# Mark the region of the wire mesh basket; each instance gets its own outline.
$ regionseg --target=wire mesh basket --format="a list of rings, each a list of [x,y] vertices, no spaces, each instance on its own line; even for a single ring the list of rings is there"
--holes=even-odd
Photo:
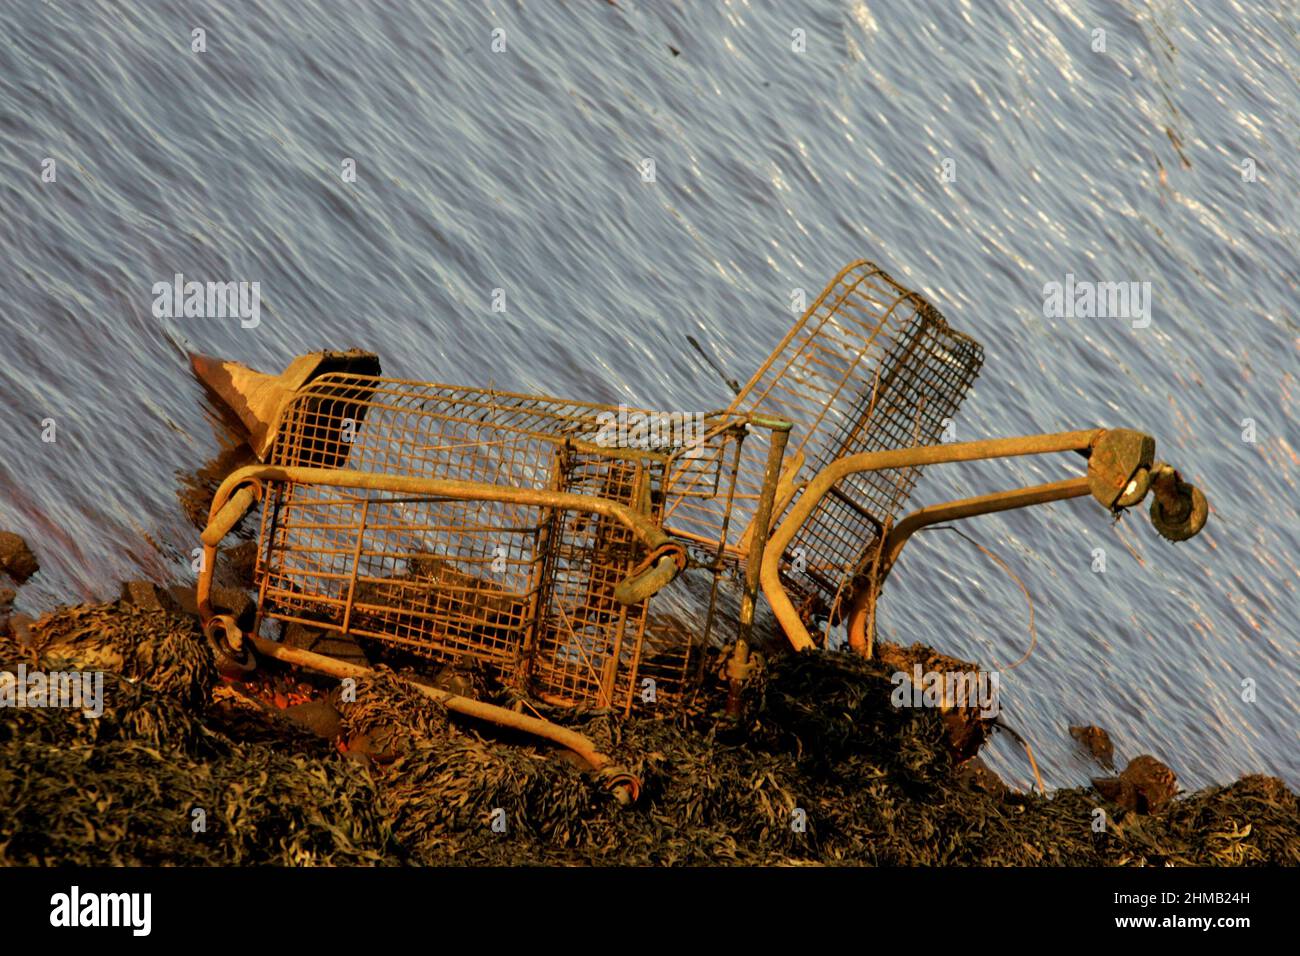
[[[661,706],[679,699],[692,668],[696,644],[687,633],[647,633],[648,602],[625,604],[616,598],[617,585],[644,564],[646,550],[625,521],[580,507],[559,507],[530,493],[553,492],[622,506],[655,528],[684,501],[728,496],[734,490],[736,447],[747,432],[745,420],[726,413],[701,414],[692,429],[681,416],[628,442],[610,430],[627,420],[661,422],[663,413],[485,390],[330,372],[300,389],[283,412],[271,464],[286,469],[346,469],[347,473],[459,482],[502,489],[496,500],[341,485],[328,470],[315,481],[268,481],[262,517],[258,573],[260,619],[273,619],[341,632],[441,662],[467,656],[484,662],[508,682],[548,702],[629,709],[642,698]]]
[[[837,274],[740,392],[729,410],[734,415],[776,417],[793,424],[773,516],[774,522],[798,497],[801,483],[839,458],[870,451],[936,444],[982,367],[983,349],[974,339],[950,329],[941,314],[918,294],[905,288],[873,263],[858,260]],[[896,517],[919,478],[920,465],[852,475],[837,483],[799,528],[782,557],[782,578],[805,619],[823,615],[834,621],[871,560],[886,523]],[[738,470],[737,501],[746,508],[763,480],[767,436],[761,433],[747,443]],[[731,546],[745,552],[748,520],[731,522],[739,531]]]

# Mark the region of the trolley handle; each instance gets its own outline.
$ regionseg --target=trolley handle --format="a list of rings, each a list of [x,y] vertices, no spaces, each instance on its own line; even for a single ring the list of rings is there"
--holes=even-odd
[[[894,527],[884,545],[894,544],[884,566],[886,574],[911,532],[935,520],[950,520],[1090,494],[1112,513],[1134,506],[1151,490],[1155,492],[1149,515],[1158,534],[1171,541],[1184,541],[1200,532],[1208,518],[1208,501],[1199,489],[1183,480],[1171,466],[1153,460],[1155,442],[1149,435],[1125,429],[1094,429],[931,446],[871,451],[840,458],[823,468],[809,483],[759,555],[761,585],[779,623],[797,652],[817,648],[785,588],[780,564],[792,540],[835,484],[849,475],[882,470],[988,459],[1076,451],[1089,459],[1088,477],[960,501],[917,511]],[[850,646],[866,648],[861,613],[854,613],[850,634]]]
[[[210,600],[214,566],[220,542],[262,496],[264,482],[280,482],[329,485],[337,487],[425,495],[463,500],[504,501],[524,505],[588,512],[610,518],[627,527],[650,553],[646,559],[623,581],[616,586],[614,596],[621,604],[641,603],[670,583],[687,564],[685,549],[639,511],[605,498],[544,489],[524,489],[479,482],[363,472],[347,469],[254,465],[236,470],[224,480],[214,496],[207,526],[203,532],[204,559],[198,582],[197,599],[205,629],[215,616]],[[233,635],[232,650],[239,651],[242,635]]]

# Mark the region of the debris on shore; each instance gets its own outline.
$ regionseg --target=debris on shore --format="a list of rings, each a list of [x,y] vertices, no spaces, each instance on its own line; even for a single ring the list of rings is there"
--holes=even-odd
[[[1162,808],[1173,798],[1177,791],[1176,776],[1172,770],[1152,755],[1142,755],[1133,759],[1118,777],[1093,778],[1092,782],[1097,791],[1108,800],[1130,810],[1142,813],[1152,813]]]
[[[1068,728],[1070,733],[1091,755],[1098,763],[1109,769],[1114,767],[1114,746],[1107,731],[1094,725],[1072,726]]]
[[[0,530],[0,573],[8,574],[18,585],[24,583],[39,570],[39,563],[25,540],[20,536],[12,532]]]
[[[678,719],[625,718],[594,710],[546,710],[544,716],[586,734],[641,776],[641,800],[625,808],[601,791],[564,751],[452,714],[384,668],[345,694],[332,682],[268,661],[244,684],[221,680],[194,618],[174,607],[120,602],[57,609],[29,626],[27,643],[0,633],[0,671],[103,671],[103,715],[90,720],[79,710],[27,706],[0,709],[0,865],[106,865],[705,864],[1040,865],[1300,865],[1300,801],[1281,781],[1259,775],[1177,799],[1165,799],[1150,757],[1131,762],[1119,785],[1058,791],[1051,797],[1013,792],[973,760],[956,766],[943,718],[933,709],[892,707],[890,667],[849,654],[792,655],[772,660],[753,680],[741,726],[721,717],[722,695]],[[479,697],[511,703],[471,671],[462,677]],[[1098,807],[1105,809],[1105,828],[1095,828]],[[146,588],[126,589],[149,604]]]

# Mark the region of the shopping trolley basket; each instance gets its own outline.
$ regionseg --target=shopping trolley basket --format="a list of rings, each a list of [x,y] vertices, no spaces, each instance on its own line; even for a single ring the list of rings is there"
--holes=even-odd
[[[1092,429],[964,443],[951,442],[951,422],[983,363],[983,349],[973,338],[951,329],[934,307],[869,261],[846,266],[830,283],[739,394],[728,411],[734,415],[779,417],[792,423],[763,548],[748,555],[774,613],[795,650],[824,645],[830,624],[846,623],[849,646],[870,656],[868,625],[878,589],[915,531],[937,523],[1090,495],[1114,515],[1138,504],[1152,490],[1151,520],[1159,534],[1174,542],[1199,533],[1209,512],[1205,496],[1167,464],[1154,460],[1155,439],[1128,429]],[[924,467],[942,463],[1072,451],[1088,459],[1086,476],[921,508],[897,520]],[[784,440],[783,432],[772,431],[747,444],[736,482],[743,493],[759,485],[772,462],[762,463],[762,442]],[[744,675],[745,641],[739,641],[732,676]],[[747,530],[733,545],[740,555],[748,552]]]
[[[269,463],[239,470],[221,485],[204,539],[214,562],[219,540],[258,498],[262,501],[256,581],[258,604],[256,632],[270,619],[336,632],[436,661],[479,659],[512,686],[548,702],[630,709],[650,679],[656,707],[678,699],[693,670],[698,643],[683,631],[647,634],[647,599],[686,567],[689,546],[665,533],[663,518],[687,501],[734,497],[736,447],[752,429],[747,418],[724,412],[687,416],[329,370],[297,388],[278,411]],[[208,607],[214,628],[233,646],[239,637]],[[629,420],[642,426],[633,442],[617,430]]]
[[[732,415],[783,420],[792,425],[788,432],[772,431],[754,436],[744,447],[727,544],[729,553],[744,562],[753,551],[758,493],[767,476],[771,440],[789,443],[777,456],[782,461],[772,522],[796,499],[802,483],[840,458],[862,452],[929,445],[938,442],[980,370],[984,352],[974,339],[950,329],[942,316],[919,295],[905,288],[873,264],[859,260],[834,277],[736,397],[729,410]],[[799,527],[780,560],[782,584],[794,595],[804,619],[823,616],[835,619],[874,550],[882,529],[907,499],[920,474],[921,465],[911,465],[850,477],[836,485]],[[721,500],[684,502],[677,523],[688,527],[693,517],[715,534]]]
[[[1150,514],[1157,532],[1177,542],[1199,533],[1209,512],[1205,497],[1170,466],[1155,460],[1153,438],[1129,429],[1093,429],[965,443],[951,442],[953,418],[982,367],[984,350],[973,338],[952,329],[932,305],[869,261],[857,261],[836,275],[738,394],[727,412],[741,417],[783,420],[788,426],[759,432],[743,445],[733,498],[685,501],[665,525],[684,538],[695,521],[713,537],[724,523],[722,558],[716,566],[745,565],[747,582],[760,585],[780,626],[796,651],[825,644],[831,624],[846,623],[848,645],[870,656],[869,626],[877,593],[913,533],[936,523],[1090,495],[1113,514],[1133,507],[1154,491]],[[1087,473],[1076,478],[925,507],[898,519],[924,468],[947,462],[1074,451],[1087,459]],[[748,670],[748,639],[752,625],[751,586],[742,594],[736,647],[728,667],[735,693]],[[776,482],[772,496],[758,493]]]

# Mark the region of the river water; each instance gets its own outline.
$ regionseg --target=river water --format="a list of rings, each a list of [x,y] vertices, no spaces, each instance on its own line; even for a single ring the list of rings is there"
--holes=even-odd
[[[734,378],[746,379],[792,321],[793,289],[812,295],[846,262],[868,257],[929,297],[954,326],[984,343],[987,363],[957,422],[958,440],[1101,426],[1136,426],[1211,499],[1211,521],[1199,539],[1172,546],[1136,512],[1117,525],[1087,500],[972,521],[966,531],[1008,563],[1032,594],[1038,642],[1028,662],[1002,676],[1004,719],[1030,740],[1049,785],[1076,785],[1090,774],[1065,726],[1093,721],[1109,729],[1123,758],[1155,752],[1192,788],[1264,771],[1300,786],[1297,522],[1299,46],[1295,2],[1020,2],[441,3],[302,0],[262,4],[5,0],[0,20],[0,524],[32,540],[44,568],[21,593],[22,610],[113,594],[122,578],[185,576],[196,533],[177,488],[233,439],[188,368],[177,342],[273,371],[309,348],[361,346],[380,352],[386,373],[670,409],[718,408],[729,393],[684,342],[694,334]],[[994,665],[1020,659],[1028,644],[1028,608],[1016,581],[956,534],[920,535],[891,579],[881,608],[881,635]],[[157,318],[152,288],[180,273],[190,280],[260,282],[261,320]],[[1079,460],[1059,456],[931,470],[913,497],[922,503],[1078,474]],[[1082,280],[1150,283],[1149,319],[1044,317],[1045,284]],[[1030,780],[1024,755],[1002,737],[989,760],[1018,785]]]

